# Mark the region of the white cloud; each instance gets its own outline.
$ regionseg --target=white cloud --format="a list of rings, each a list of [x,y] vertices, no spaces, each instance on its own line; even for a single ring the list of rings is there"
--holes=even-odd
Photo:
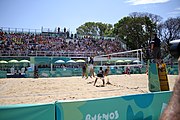
[[[174,9],[180,11],[180,7],[178,8]]]
[[[168,15],[175,16],[180,16],[180,7],[176,8],[175,7],[174,11],[169,12]]]
[[[126,2],[133,4],[131,5],[136,5],[147,4],[160,3],[164,3],[169,1],[171,0],[126,0]]]
[[[174,12],[170,12],[169,11],[168,16],[173,17],[175,17],[180,16],[180,11],[172,11]]]

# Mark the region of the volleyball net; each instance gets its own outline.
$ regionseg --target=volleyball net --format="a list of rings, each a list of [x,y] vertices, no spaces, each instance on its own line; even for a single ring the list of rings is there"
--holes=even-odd
[[[94,66],[105,66],[103,65],[108,66],[106,65],[111,66],[128,66],[126,65],[131,66],[138,66],[143,64],[143,54],[142,49],[137,49],[135,50],[126,51],[115,53],[108,54],[96,56],[95,55],[94,60],[96,65]]]
[[[146,73],[146,65],[143,64],[143,54],[142,49],[138,49],[134,50],[126,51],[121,52],[108,54],[96,56],[94,58],[95,63],[94,70],[96,72],[98,71],[100,67],[103,67],[103,69],[107,68],[108,65],[110,68],[110,74],[124,74],[128,66],[128,69],[130,69],[130,73],[135,74],[139,74]]]

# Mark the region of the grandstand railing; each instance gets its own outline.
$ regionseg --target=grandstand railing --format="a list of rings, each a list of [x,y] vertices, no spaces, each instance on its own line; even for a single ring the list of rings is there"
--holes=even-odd
[[[127,58],[138,57],[142,58],[142,54],[141,53],[139,54],[135,52],[136,53],[128,52],[129,51],[124,52],[114,53],[110,54],[104,55],[106,53],[100,52],[81,52],[71,51],[67,52],[63,51],[32,51],[28,50],[24,51],[17,51],[19,50],[15,51],[9,50],[3,51],[5,50],[0,50],[0,56],[3,57],[25,57],[23,56],[27,57],[40,56],[46,56],[63,57],[80,58],[85,58],[93,56],[99,57],[103,57],[107,58],[109,56],[107,55],[111,55],[111,57],[116,58],[120,58],[125,57]],[[139,56],[140,54],[141,56],[141,57]],[[137,51],[139,50],[134,50]],[[124,53],[126,54],[121,54]]]
[[[56,30],[53,30],[49,28],[43,28],[43,27],[40,29],[36,29],[22,28],[16,28],[4,27],[0,27],[0,31],[2,31],[8,33],[27,33],[40,34],[44,32],[55,33],[57,33],[58,32],[56,28],[54,29]],[[69,34],[71,32],[68,28]],[[64,31],[63,30],[62,28],[60,32]]]
[[[28,51],[0,51],[0,56],[3,57],[21,57],[28,56],[26,57],[37,56],[51,56],[64,57],[79,58],[77,57],[82,58],[86,58],[88,57],[97,55],[97,53],[93,52],[72,52],[74,51],[70,52],[56,51],[30,51],[26,50]]]
[[[11,33],[30,33],[39,34],[43,31],[40,29],[35,29],[21,28],[13,28],[5,27],[1,27],[0,30],[4,32]]]
[[[54,56],[65,57],[69,57],[73,58],[74,56],[74,58],[83,57],[85,58],[93,56],[99,57],[102,56],[100,57],[105,57],[105,59],[108,55],[112,55],[110,56],[116,58],[125,57],[129,57],[127,58],[134,57],[138,57],[138,53],[136,54],[132,54],[132,53],[127,51],[125,52],[114,53],[106,55],[103,54],[106,54],[102,52],[96,53],[98,52],[76,52],[70,51],[72,52],[55,51],[28,51],[30,50],[24,51],[10,51],[12,50],[2,51],[0,49],[0,56],[3,57],[21,57],[28,56],[26,57],[31,56],[29,57],[34,56]],[[122,54],[122,53],[126,53],[127,54]],[[142,59],[142,56],[141,57]]]

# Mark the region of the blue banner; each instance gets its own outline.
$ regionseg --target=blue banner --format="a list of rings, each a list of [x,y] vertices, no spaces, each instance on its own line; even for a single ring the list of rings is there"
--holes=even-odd
[[[57,120],[131,120],[135,119],[140,120],[146,119],[147,120],[155,120],[159,119],[160,115],[164,108],[164,107],[168,102],[172,93],[173,92],[160,92],[158,93],[154,93],[142,94],[126,96],[108,98],[100,99],[89,100],[75,101],[62,101],[56,102],[56,116]]]
[[[52,104],[42,104],[26,105],[12,105],[4,106],[0,106],[0,120],[55,120],[55,106],[52,102]]]
[[[158,120],[161,114],[168,103],[169,100],[172,94],[172,92],[155,92],[153,93],[141,94],[124,96],[96,99],[82,100],[62,101],[58,101],[54,103],[45,104],[21,105],[14,105],[0,106],[0,120],[137,120],[144,120],[142,119],[151,120]]]

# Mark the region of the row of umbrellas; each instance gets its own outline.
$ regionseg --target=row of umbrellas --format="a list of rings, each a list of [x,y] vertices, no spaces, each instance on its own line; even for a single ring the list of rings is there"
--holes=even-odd
[[[67,61],[66,63],[84,63],[86,61],[84,60],[80,59],[76,61],[72,60]],[[64,63],[66,62],[62,60],[59,60],[55,61],[55,63]]]
[[[1,59],[0,63],[6,63],[4,64],[9,63],[30,63],[30,61],[28,60],[19,60],[21,61],[15,60],[11,60],[7,62],[8,61],[2,60]]]
[[[7,62],[8,61],[2,60],[1,59],[0,63],[30,63],[30,61],[26,60],[21,60],[19,61],[15,60],[11,60]],[[131,62],[136,63],[140,63],[140,61],[138,60],[133,60],[135,61],[129,60],[117,60],[116,63],[125,63],[123,62],[130,63]],[[66,63],[83,63],[86,61],[84,60],[80,59],[76,61],[72,60],[67,61]],[[59,60],[55,61],[55,63],[64,63],[66,62],[62,60]]]
[[[19,60],[21,61],[16,60],[4,61],[6,60],[1,60],[0,63],[30,63],[30,61],[26,60]],[[80,63],[84,63],[86,61],[81,59],[80,60],[74,61],[75,60],[70,60],[65,63],[77,63],[75,62]],[[58,60],[54,63],[64,63],[66,62],[62,60]]]
[[[140,63],[142,61],[137,60],[131,61],[133,60],[117,60],[116,63],[132,63],[130,62],[136,63]]]
[[[140,63],[142,61],[137,60],[131,61],[133,60],[117,60],[116,63],[132,63],[130,62],[136,63]],[[75,60],[70,60],[65,63],[84,63],[86,61],[81,59],[80,60],[74,61]],[[62,60],[58,60],[54,63],[64,63],[66,62]]]

